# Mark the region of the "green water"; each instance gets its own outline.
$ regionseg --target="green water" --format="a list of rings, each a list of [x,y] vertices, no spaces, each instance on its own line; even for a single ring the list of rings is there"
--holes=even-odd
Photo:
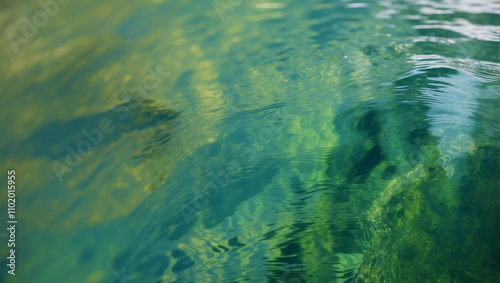
[[[496,0],[466,1],[313,1],[283,0],[268,2],[258,0],[182,1],[157,0],[137,1],[56,1],[44,8],[36,1],[0,1],[0,59],[1,111],[0,166],[5,189],[0,198],[3,232],[7,226],[7,170],[16,169],[16,276],[8,274],[9,234],[0,232],[0,282],[488,282],[500,282],[500,3]]]

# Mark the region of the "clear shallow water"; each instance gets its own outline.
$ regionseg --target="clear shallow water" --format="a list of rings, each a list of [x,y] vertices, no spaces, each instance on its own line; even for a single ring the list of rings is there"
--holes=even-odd
[[[32,21],[41,8],[35,1],[2,1],[0,16],[2,108],[1,169],[17,169],[18,263],[15,279],[2,270],[1,282],[450,282],[498,282],[500,277],[499,206],[500,156],[498,108],[500,104],[500,2],[490,1],[390,1],[368,2],[342,1],[218,2],[217,9],[211,1],[104,1],[68,2],[30,37],[12,44],[12,33],[23,37],[22,16]],[[114,128],[78,160],[66,160],[68,149],[77,151],[82,141],[93,141],[81,131],[95,132],[106,118]],[[143,86],[145,97],[137,102],[133,92]],[[7,248],[2,238],[2,266],[6,265]],[[6,193],[1,195],[3,211],[7,209]],[[233,3],[231,9],[223,13],[224,3]]]

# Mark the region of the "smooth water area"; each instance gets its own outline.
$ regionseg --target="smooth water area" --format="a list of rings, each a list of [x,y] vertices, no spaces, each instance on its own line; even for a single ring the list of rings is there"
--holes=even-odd
[[[500,282],[500,2],[496,0],[337,1],[261,0],[180,1],[160,0],[136,1],[48,1],[0,1],[1,181],[7,187],[7,170],[16,169],[16,276],[7,273],[8,233],[0,233],[0,282],[451,282]],[[2,227],[7,226],[7,189],[0,196]]]

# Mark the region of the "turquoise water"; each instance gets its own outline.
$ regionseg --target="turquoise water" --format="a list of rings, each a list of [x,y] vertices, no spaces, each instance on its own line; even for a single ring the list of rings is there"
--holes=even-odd
[[[153,0],[143,1],[41,1],[24,1],[0,1],[0,49],[1,119],[0,158],[1,179],[7,188],[7,170],[16,170],[16,276],[8,274],[8,233],[0,233],[1,282],[454,282],[500,282],[500,266],[500,1],[308,1],[288,0],[269,2],[254,0],[186,1]],[[0,196],[3,226],[7,227],[7,189]]]

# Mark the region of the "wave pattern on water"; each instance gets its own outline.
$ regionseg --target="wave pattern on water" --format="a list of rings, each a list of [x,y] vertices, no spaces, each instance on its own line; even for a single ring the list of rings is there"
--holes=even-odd
[[[35,277],[44,282],[120,282],[376,282],[497,282],[500,277],[499,211],[500,127],[498,112],[500,105],[500,1],[311,1],[155,1],[115,3],[93,0],[86,2],[68,2],[15,53],[7,35],[17,27],[12,21],[38,11],[29,1],[2,1],[0,41],[0,81],[4,87],[2,119],[9,122],[0,127],[11,136],[0,139],[0,153],[6,161],[2,168],[18,163],[19,172],[31,172],[19,197],[28,224],[21,229],[26,238],[18,251],[25,270],[15,279],[24,283]],[[61,181],[51,170],[54,161],[65,162],[65,145],[78,143],[83,137],[81,132],[109,117],[117,128]],[[151,78],[157,82],[144,93],[145,99],[114,103],[118,93],[134,94]],[[121,115],[126,107],[130,120],[119,120]],[[52,268],[39,264],[50,257]]]

